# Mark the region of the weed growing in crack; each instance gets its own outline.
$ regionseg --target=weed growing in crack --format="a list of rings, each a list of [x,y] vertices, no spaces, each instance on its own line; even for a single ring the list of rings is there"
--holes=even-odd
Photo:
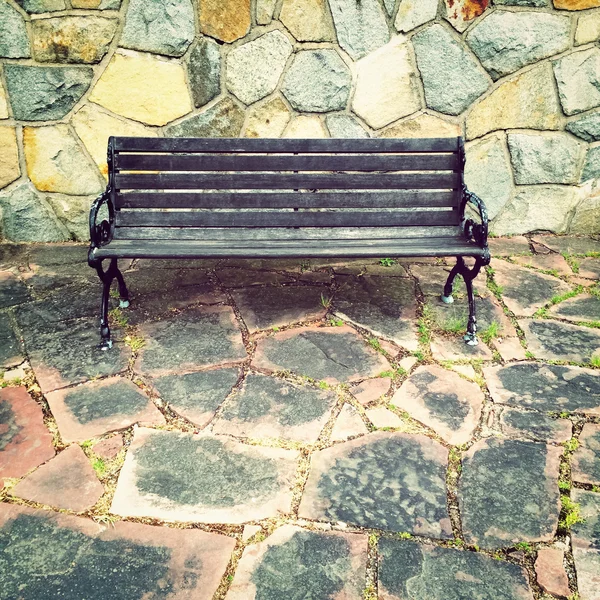
[[[392,267],[396,262],[394,259],[390,258],[382,258],[381,260],[380,258],[379,264],[386,267]]]
[[[561,496],[561,502],[564,514],[564,518],[560,520],[560,525],[566,529],[570,529],[574,524],[585,522],[585,519],[581,516],[579,504],[572,501],[570,497],[565,495],[566,496]]]
[[[321,294],[320,298],[321,304],[324,308],[329,309],[331,306],[332,301],[331,297],[326,296],[322,294]]]

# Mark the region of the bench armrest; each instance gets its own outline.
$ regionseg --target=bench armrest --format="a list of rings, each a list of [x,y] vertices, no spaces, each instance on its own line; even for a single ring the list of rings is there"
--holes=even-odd
[[[467,240],[475,243],[480,247],[487,250],[488,246],[487,240],[488,236],[488,218],[487,209],[483,201],[475,193],[471,192],[463,185],[463,196],[460,211],[460,218],[463,225],[464,233]],[[475,222],[472,218],[465,218],[465,213],[467,204],[473,205],[479,213],[480,223]]]
[[[90,239],[90,250],[106,245],[111,241],[114,233],[115,217],[115,209],[108,187],[92,204],[89,217]],[[103,219],[98,224],[98,214],[105,203],[108,209],[108,219]]]

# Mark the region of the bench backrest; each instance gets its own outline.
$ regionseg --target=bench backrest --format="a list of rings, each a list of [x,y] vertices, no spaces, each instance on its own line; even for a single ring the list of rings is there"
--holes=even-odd
[[[393,228],[397,235],[411,237],[428,226],[433,236],[455,235],[463,176],[464,150],[462,138],[421,139],[255,139],[155,138],[109,138],[109,183],[117,211],[115,239],[167,239],[171,237],[195,239],[227,230],[232,237],[257,228],[270,230],[277,237],[289,235],[284,228],[325,229],[343,237],[359,227],[365,236],[374,235],[373,228]]]

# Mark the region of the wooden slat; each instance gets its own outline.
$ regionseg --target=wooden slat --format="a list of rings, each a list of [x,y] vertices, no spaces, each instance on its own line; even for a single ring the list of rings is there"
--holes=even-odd
[[[122,210],[117,213],[117,221],[120,226],[207,227],[368,227],[384,226],[388,227],[449,225],[458,223],[458,210],[427,211],[423,210],[402,211],[356,212],[341,211],[337,212],[298,212],[292,211],[280,212],[259,210],[259,211],[134,211]]]
[[[116,167],[121,170],[148,171],[280,171],[421,171],[458,170],[458,154],[366,155],[275,155],[264,156],[250,155],[209,155],[121,154],[116,157]]]
[[[223,190],[240,189],[415,189],[451,189],[458,186],[460,179],[459,173],[410,173],[388,174],[365,173],[355,174],[304,174],[256,173],[243,174],[237,173],[165,173],[161,174],[116,174],[116,190],[131,189],[219,189]]]
[[[307,228],[241,228],[167,227],[116,227],[114,237],[116,239],[153,240],[192,240],[223,241],[229,243],[236,243],[242,240],[259,242],[263,244],[267,244],[274,240],[291,240],[295,241],[306,240],[326,240],[333,239],[354,241],[359,240],[396,239],[408,238],[412,239],[425,237],[423,227],[409,227],[381,227],[373,228],[369,227]],[[436,226],[428,227],[426,231],[428,237],[439,238],[462,238],[462,230],[456,225],[450,226]]]
[[[187,192],[183,193],[141,192],[117,193],[116,198],[117,208],[137,209],[142,208],[258,208],[396,208],[419,207],[454,207],[456,203],[456,194],[451,191],[411,190],[399,190],[391,192],[349,192],[327,193],[246,193],[242,192],[232,193],[201,193]]]
[[[134,241],[124,240],[111,242],[108,246],[97,249],[93,256],[97,258],[119,257],[126,258],[222,258],[226,257],[253,258],[293,258],[334,257],[342,258],[418,256],[478,256],[483,254],[483,249],[458,239],[453,240],[447,239],[426,238],[418,240],[378,240],[368,241],[362,240],[351,243],[347,240],[316,241],[310,244],[303,240],[299,242],[287,241],[281,244],[275,241],[267,246],[263,243],[245,244],[195,242],[187,240],[183,241]]]
[[[136,151],[147,152],[179,152],[183,153],[196,152],[250,152],[255,153],[270,152],[312,153],[343,152],[349,153],[358,152],[452,152],[459,149],[459,137],[402,139],[390,138],[360,139],[278,139],[256,138],[160,138],[116,137],[112,138],[116,152]]]

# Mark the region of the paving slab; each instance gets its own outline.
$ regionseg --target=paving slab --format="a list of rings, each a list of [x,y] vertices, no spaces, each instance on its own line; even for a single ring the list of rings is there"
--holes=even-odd
[[[536,242],[544,245],[556,252],[570,254],[585,254],[589,252],[600,252],[600,241],[589,237],[562,236],[542,235],[536,235],[531,239]]]
[[[459,487],[459,502],[465,539],[469,543],[485,548],[508,547],[520,542],[550,541],[556,532],[560,507],[558,488],[559,463],[563,448],[533,442],[492,438],[476,442],[465,455]]]
[[[109,460],[113,460],[124,447],[123,437],[120,435],[116,435],[102,440],[93,446],[93,452],[102,459]]]
[[[344,404],[336,421],[331,431],[330,440],[333,442],[342,441],[368,433],[368,429],[360,416],[354,407],[349,404]]]
[[[531,316],[550,301],[555,296],[559,296],[571,291],[571,286],[553,276],[545,274],[501,260],[496,260],[493,264],[495,282],[502,289],[501,294],[506,305],[516,316]]]
[[[600,552],[582,550],[578,548],[574,548],[573,553],[577,574],[577,578],[580,600],[600,600]]]
[[[307,443],[314,443],[331,416],[331,412],[337,401],[335,394],[306,386],[298,386],[286,381],[262,375],[248,374],[242,388],[228,400],[213,425],[213,432],[217,434],[225,434],[238,437],[261,438],[277,438]]]
[[[600,330],[549,320],[520,320],[519,324],[524,331],[528,348],[536,358],[567,361],[581,363],[590,363],[594,357],[600,357]]]
[[[586,423],[583,428],[579,437],[580,446],[574,453],[571,460],[572,473],[572,477],[574,481],[596,485],[600,485],[600,424]]]
[[[519,360],[524,360],[527,358],[526,351],[523,347],[519,338],[514,337],[495,339],[493,342],[503,361],[507,362]]]
[[[479,423],[485,397],[479,386],[462,378],[456,373],[435,365],[417,367],[392,398],[391,404],[407,412],[414,418],[435,431],[443,440],[452,445],[464,444],[469,440]]]
[[[212,285],[212,281],[206,271],[201,269],[184,269],[182,264],[175,264],[171,269],[160,269],[157,276],[157,269],[153,264],[153,268],[137,268],[124,274],[125,281],[131,294],[134,298],[139,295],[168,293],[174,289],[182,289],[188,287],[195,287],[199,286]]]
[[[538,583],[543,591],[563,598],[571,595],[568,578],[564,566],[564,561],[565,555],[564,551],[558,548],[548,547],[543,547],[538,550],[535,565],[535,569]]]
[[[402,419],[394,412],[383,406],[379,406],[371,409],[367,409],[365,413],[370,422],[378,429],[400,428],[403,424]]]
[[[201,428],[207,425],[239,379],[241,373],[239,368],[225,368],[178,375],[170,375],[154,379],[152,384],[160,396],[169,406],[172,410]]]
[[[340,286],[334,299],[334,313],[340,318],[366,329],[375,335],[392,341],[409,350],[416,350],[418,346],[416,327],[416,296],[415,285],[412,279],[370,276],[353,277],[349,276],[339,276]]]
[[[323,318],[328,309],[323,305],[331,294],[327,288],[311,286],[265,286],[263,287],[253,287],[232,292],[234,300],[250,332],[277,327],[282,327],[303,321]]]
[[[31,299],[31,295],[26,285],[16,277],[13,273],[5,271],[0,271],[0,308],[5,308],[18,305],[27,302]]]
[[[533,600],[533,595],[529,585],[526,571],[517,565],[497,560],[482,554],[421,544],[411,541],[381,538],[379,545],[379,598],[384,600],[463,600],[467,598],[481,600]]]
[[[246,548],[238,565],[233,582],[226,596],[226,600],[254,600],[270,598],[306,598],[360,600],[365,586],[368,539],[366,535],[337,532],[326,532],[308,531],[292,525],[283,525],[264,541]]]
[[[480,339],[478,345],[474,346],[465,343],[462,335],[453,337],[439,336],[434,335],[430,345],[432,354],[434,359],[439,361],[478,360],[492,360],[493,356],[492,351]]]
[[[104,488],[97,478],[90,462],[80,447],[75,444],[65,449],[54,458],[21,481],[11,490],[11,494],[17,497],[47,505],[79,512],[92,507],[97,502],[104,492]]]
[[[368,379],[351,388],[350,390],[352,394],[362,405],[366,405],[380,398],[390,391],[392,380],[388,377],[379,377],[381,378]]]
[[[411,273],[417,278],[420,289],[424,295],[435,295],[439,297],[443,292],[443,289],[450,272],[451,268],[443,265],[415,264],[410,266]],[[458,284],[456,288],[458,292]]]
[[[1,504],[0,509],[0,545],[11,550],[3,552],[0,558],[0,585],[4,597],[49,600],[56,598],[130,600],[134,598],[160,598],[166,600],[210,600],[216,591],[225,572],[235,545],[235,538],[193,529],[177,529],[125,522],[117,522],[109,526],[103,526],[89,519],[47,511],[37,511],[24,506]]]
[[[0,478],[19,478],[23,476],[29,471],[50,459],[56,454],[52,442],[52,437],[43,422],[43,414],[41,406],[31,398],[24,387],[8,387],[0,390]]]
[[[556,273],[559,275],[569,276],[573,275],[573,272],[566,260],[562,255],[554,253],[549,253],[547,254],[540,254],[525,256],[515,256],[511,259],[521,266],[530,267],[544,271],[551,271]]]
[[[488,245],[492,256],[511,256],[531,253],[529,242],[529,240],[523,236],[516,236],[508,238],[488,238]]]
[[[299,455],[297,451],[246,445],[227,437],[193,434],[137,428],[120,475],[110,512],[124,516],[150,517],[184,522],[197,521],[208,523],[240,523],[288,514],[291,510],[292,488]]]
[[[303,518],[339,521],[354,525],[442,538],[451,537],[452,532],[446,504],[446,479],[447,450],[440,444],[423,435],[386,432],[377,432],[313,453],[311,470],[300,505],[299,516]]]
[[[126,369],[131,353],[130,349],[122,343],[113,342],[113,347],[107,351],[102,351],[98,346],[100,339],[97,319],[86,319],[77,321],[65,322],[56,325],[53,331],[49,331],[25,338],[25,344],[31,365],[43,393],[47,393],[63,387],[100,377],[115,375]],[[113,330],[113,339],[118,338],[119,330]]]
[[[332,265],[334,272],[339,275],[372,276],[395,277],[409,277],[407,267],[401,263],[397,261],[388,266],[380,263],[369,263],[368,259],[361,259],[363,260],[351,261],[345,264]],[[403,282],[396,282],[395,285],[399,286],[403,285]],[[346,278],[340,278],[343,282]]]
[[[198,307],[169,317],[163,320],[145,323],[140,326],[140,335],[146,342],[139,354],[135,367],[138,372],[156,377],[173,373],[195,370],[203,367],[225,365],[242,362],[247,357],[241,334],[231,306]]]
[[[579,270],[578,275],[581,277],[594,280],[600,280],[600,258],[584,258],[579,261]]]
[[[537,412],[532,412],[524,411],[507,407],[500,413],[500,425],[503,432],[507,435],[537,441],[560,443],[568,441],[572,436],[572,423],[567,419],[556,419],[544,414]]]
[[[582,321],[596,322],[600,321],[600,297],[592,294],[582,294],[566,300],[557,304],[550,308],[549,313],[553,316],[575,322],[584,322]]]
[[[573,501],[579,505],[583,521],[575,524],[572,528],[573,552],[577,574],[579,592],[582,600],[600,600],[600,494],[585,490],[575,489],[571,491]]]
[[[271,271],[249,270],[237,268],[224,268],[217,270],[217,276],[222,285],[227,288],[240,288],[261,285],[280,285],[284,283],[289,283],[295,280],[289,275],[284,274]]]
[[[527,362],[519,362],[504,366],[485,367],[483,371],[493,402],[548,412],[581,412],[600,416],[600,371],[578,367]]]
[[[2,242],[0,245],[0,269],[2,270],[20,267],[26,268],[28,262],[27,252],[32,247],[27,244],[22,244],[6,242]]]
[[[20,344],[8,314],[0,313],[0,368],[4,369],[13,367],[22,363],[24,358]]]
[[[143,425],[160,425],[165,423],[164,417],[143,391],[131,381],[120,377],[111,377],[103,380],[90,382],[76,387],[49,392],[46,397],[62,438],[64,442],[84,441],[110,432],[127,428],[136,423]]]
[[[388,361],[368,346],[354,330],[346,326],[340,327],[307,327],[287,330],[265,338],[258,342],[253,363],[255,367],[272,371],[282,371],[289,370],[317,380],[323,380],[329,383],[351,382],[375,376],[391,368]]]

